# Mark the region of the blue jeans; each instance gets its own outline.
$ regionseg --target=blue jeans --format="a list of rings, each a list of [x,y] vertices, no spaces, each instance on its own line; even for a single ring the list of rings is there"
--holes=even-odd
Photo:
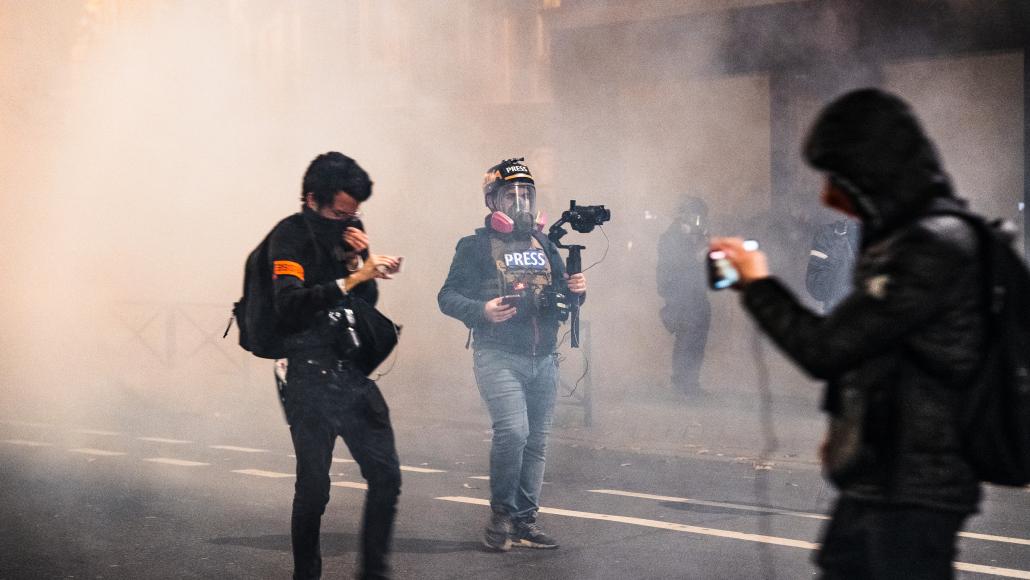
[[[492,349],[481,349],[474,352],[474,371],[479,390],[491,417],[493,432],[490,460],[491,507],[495,512],[509,514],[514,520],[534,519],[539,506],[538,501],[543,480],[547,439],[550,432],[556,398],[558,378],[557,355],[528,356]]]

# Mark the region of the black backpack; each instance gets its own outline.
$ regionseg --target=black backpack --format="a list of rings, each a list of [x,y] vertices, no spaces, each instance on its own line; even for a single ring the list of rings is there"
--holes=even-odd
[[[1023,486],[1030,483],[1030,272],[1025,261],[1013,248],[1011,234],[1001,222],[988,223],[982,218],[966,211],[943,212],[961,218],[974,227],[980,242],[980,256],[985,282],[986,303],[989,307],[985,357],[960,409],[959,422],[966,456],[981,481],[1000,485]]]
[[[243,296],[233,305],[233,316],[238,326],[240,346],[260,358],[272,359],[285,358],[285,354],[280,333],[277,328],[278,320],[274,305],[274,297],[273,274],[268,257],[269,233],[248,256],[245,265]]]

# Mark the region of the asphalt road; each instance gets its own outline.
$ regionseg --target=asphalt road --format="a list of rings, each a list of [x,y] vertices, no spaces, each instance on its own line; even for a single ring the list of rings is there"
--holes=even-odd
[[[474,423],[428,424],[396,420],[404,479],[392,561],[397,579],[472,578],[634,579],[639,578],[807,578],[816,572],[810,560],[833,495],[812,464],[766,464],[732,456],[680,457],[597,448],[556,437],[551,446],[540,523],[563,544],[557,551],[517,549],[502,555],[481,550],[479,538],[488,510],[487,454],[489,433]],[[24,417],[4,417],[0,424],[0,579],[41,578],[290,578],[289,514],[294,468],[286,426],[261,419],[231,428],[139,421],[132,425],[47,423]],[[1024,489],[990,489],[981,514],[968,522],[960,546],[960,578],[1030,578],[1030,494]],[[364,483],[341,442],[334,456],[332,498],[322,525],[326,578],[353,576]]]

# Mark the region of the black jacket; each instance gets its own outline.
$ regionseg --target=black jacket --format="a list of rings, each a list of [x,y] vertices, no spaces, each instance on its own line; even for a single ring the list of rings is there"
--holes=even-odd
[[[275,273],[275,305],[282,333],[287,336],[286,342],[288,351],[330,349],[334,338],[319,332],[326,310],[339,304],[344,296],[335,280],[348,276],[349,272],[338,256],[343,248],[342,231],[349,226],[362,227],[361,222],[328,220],[307,209],[282,220],[272,231],[269,241],[269,257]],[[379,297],[375,280],[353,287],[351,293],[374,305]]]
[[[708,240],[706,236],[684,234],[678,222],[674,222],[658,239],[658,266],[656,274],[657,291],[669,303],[682,303],[704,307],[708,302],[707,273],[705,267],[705,257],[708,247]]]
[[[488,301],[502,295],[497,266],[493,263],[490,237],[500,235],[487,228],[479,228],[474,235],[463,237],[457,244],[448,275],[438,294],[438,305],[443,313],[459,320],[472,330],[474,349],[493,348],[521,354],[541,355],[553,353],[557,346],[557,331],[561,323],[555,315],[516,317],[502,323],[491,323],[484,316],[484,305]],[[552,288],[569,296],[568,283],[564,280],[565,266],[557,247],[544,236],[536,236],[546,254],[552,270]]]
[[[913,505],[960,512],[975,512],[980,493],[978,481],[963,456],[955,420],[963,394],[982,355],[986,330],[975,231],[959,218],[931,215],[942,209],[962,207],[963,203],[952,196],[947,178],[928,139],[904,103],[877,91],[863,91],[832,104],[816,123],[805,150],[811,164],[854,185],[849,194],[863,216],[863,242],[855,273],[855,290],[826,318],[806,310],[777,279],[770,278],[747,285],[742,297],[748,309],[771,338],[809,374],[828,381],[824,407],[832,418],[826,469],[844,495],[868,501]]]
[[[670,333],[688,332],[710,316],[709,292],[704,258],[708,248],[708,236],[684,234],[679,222],[674,222],[658,239],[658,261],[656,273],[657,292],[666,302],[660,313],[663,324]]]

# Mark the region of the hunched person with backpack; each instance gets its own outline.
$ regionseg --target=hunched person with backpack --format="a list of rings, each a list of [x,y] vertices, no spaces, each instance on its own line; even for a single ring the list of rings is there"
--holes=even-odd
[[[359,205],[370,197],[372,184],[366,172],[352,159],[335,151],[316,156],[304,173],[300,212],[283,219],[248,259],[246,297],[236,308],[241,325],[241,344],[259,356],[285,357],[288,361],[285,387],[281,393],[297,461],[291,525],[295,580],[321,578],[320,521],[330,496],[330,469],[336,438],[342,437],[368,484],[362,527],[359,577],[365,579],[389,578],[388,556],[401,480],[400,467],[387,405],[375,382],[366,377],[365,361],[359,360],[360,346],[353,337],[355,310],[346,299],[358,299],[374,306],[378,296],[377,279],[387,279],[399,268],[399,258],[369,253],[369,239],[360,220]],[[263,271],[272,277],[272,313],[262,305]]]
[[[825,317],[807,310],[782,282],[769,274],[764,253],[745,250],[740,238],[713,239],[713,249],[722,249],[740,273],[742,299],[747,310],[778,346],[809,374],[827,382],[823,404],[831,425],[821,452],[825,474],[841,491],[816,560],[826,579],[952,579],[956,537],[967,517],[979,508],[981,476],[971,461],[960,416],[980,379],[989,341],[985,272],[977,229],[957,213],[965,213],[965,202],[956,197],[936,151],[911,109],[899,98],[874,88],[845,94],[821,111],[804,145],[807,162],[826,176],[822,202],[862,222],[862,239],[854,275],[854,290]]]
[[[537,521],[539,496],[543,480],[547,439],[550,431],[558,387],[557,332],[566,312],[564,298],[571,292],[582,296],[587,289],[584,274],[567,275],[556,245],[539,231],[544,222],[536,207],[535,181],[522,159],[508,159],[488,169],[483,182],[484,201],[490,212],[482,228],[459,240],[446,281],[437,296],[440,311],[463,322],[471,331],[474,373],[480,394],[489,412],[493,428],[490,461],[491,512],[482,541],[490,550],[507,551],[513,545],[547,549],[557,548],[559,543],[541,529]]]

